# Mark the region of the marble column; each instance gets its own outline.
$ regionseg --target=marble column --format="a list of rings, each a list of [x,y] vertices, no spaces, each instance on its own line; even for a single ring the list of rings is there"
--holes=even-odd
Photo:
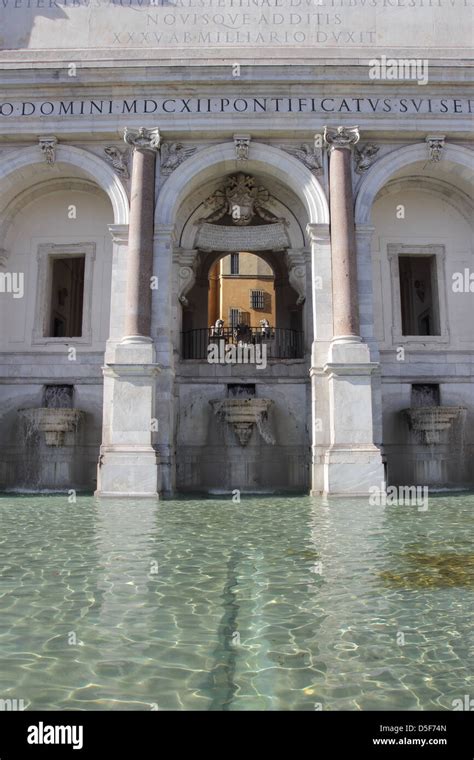
[[[335,129],[325,128],[324,137],[329,153],[329,172],[331,235],[333,292],[334,339],[348,341],[354,340],[359,341],[359,318],[357,298],[357,269],[352,184],[352,148],[359,140],[359,132],[357,127],[349,128],[339,128]]]
[[[329,494],[352,495],[367,495],[371,487],[385,488],[384,470],[380,450],[374,443],[373,398],[373,376],[379,368],[378,363],[371,360],[369,346],[361,339],[358,294],[357,255],[352,186],[352,149],[359,139],[358,127],[325,128],[324,137],[329,153],[330,228],[331,242],[333,309],[333,333],[323,370],[325,376],[329,417],[328,428],[322,437],[330,443],[324,454],[323,473],[323,492]]]
[[[103,370],[104,378],[104,406],[102,442],[98,466],[97,496],[157,498],[161,490],[161,468],[157,447],[160,422],[157,409],[156,386],[160,367],[156,361],[156,350],[151,332],[153,256],[155,179],[155,161],[159,143],[159,131],[142,128],[138,130],[125,130],[124,140],[133,147],[130,217],[124,283],[122,251],[114,260],[113,281],[120,285],[123,307],[121,315],[115,314],[117,324],[112,324]]]
[[[155,184],[155,160],[160,141],[158,129],[148,130],[142,128],[138,131],[125,129],[124,140],[132,146],[133,154],[128,251],[127,260],[127,277],[125,333],[122,343],[151,343],[151,289],[150,285],[153,267],[154,206]]]

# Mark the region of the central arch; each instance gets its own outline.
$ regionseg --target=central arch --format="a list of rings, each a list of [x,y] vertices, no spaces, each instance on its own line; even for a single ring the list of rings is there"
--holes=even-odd
[[[309,223],[329,224],[329,210],[327,198],[321,185],[315,176],[299,161],[281,149],[261,143],[251,143],[248,160],[240,161],[236,159],[234,144],[229,142],[200,150],[180,165],[165,182],[158,195],[155,212],[155,225],[167,225],[175,223],[178,211],[185,198],[194,192],[201,184],[210,180],[219,173],[223,175],[240,170],[249,173],[255,173],[274,178],[291,189],[302,202],[306,210]]]

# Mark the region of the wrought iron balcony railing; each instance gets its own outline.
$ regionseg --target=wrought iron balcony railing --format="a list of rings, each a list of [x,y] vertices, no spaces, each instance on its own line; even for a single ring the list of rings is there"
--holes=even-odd
[[[266,351],[267,359],[299,359],[304,357],[304,349],[303,332],[282,328],[259,328],[249,327],[242,331],[228,327],[224,327],[217,329],[213,327],[189,330],[181,333],[182,343],[181,355],[183,359],[197,359],[206,360],[208,356],[208,348],[210,344],[218,344],[219,350],[224,351],[227,345],[266,345]]]

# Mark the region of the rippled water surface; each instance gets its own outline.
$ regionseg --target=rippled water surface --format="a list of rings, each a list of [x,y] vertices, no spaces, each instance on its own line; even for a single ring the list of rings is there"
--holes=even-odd
[[[471,675],[474,646],[474,552],[473,545],[474,495],[432,496],[426,513],[413,506],[372,507],[362,500],[330,501],[291,497],[245,498],[237,505],[230,498],[143,503],[130,501],[102,502],[83,496],[71,505],[64,496],[26,497],[3,495],[0,499],[0,698],[24,699],[29,709],[196,709],[200,710],[291,709],[452,709],[452,700],[474,692]]]

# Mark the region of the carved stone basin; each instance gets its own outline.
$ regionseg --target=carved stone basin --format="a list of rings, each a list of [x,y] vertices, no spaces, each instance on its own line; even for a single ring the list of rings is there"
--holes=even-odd
[[[458,406],[449,407],[445,406],[428,406],[424,407],[414,407],[401,411],[407,417],[410,429],[421,434],[425,444],[434,444],[440,442],[440,435],[442,432],[450,429],[455,419],[464,411],[464,407]]]
[[[75,431],[83,414],[81,410],[66,408],[45,408],[23,409],[18,410],[20,417],[26,422],[27,428],[27,432],[34,432],[38,431],[44,433],[46,445],[51,446],[63,446],[65,433]]]
[[[257,428],[264,439],[267,443],[274,443],[273,437],[267,432],[263,430],[262,421],[267,418],[268,410],[274,402],[270,399],[244,398],[228,398],[230,399],[211,400],[210,403],[216,416],[232,426],[239,442],[242,447],[247,446],[252,434],[254,424],[257,424]]]

